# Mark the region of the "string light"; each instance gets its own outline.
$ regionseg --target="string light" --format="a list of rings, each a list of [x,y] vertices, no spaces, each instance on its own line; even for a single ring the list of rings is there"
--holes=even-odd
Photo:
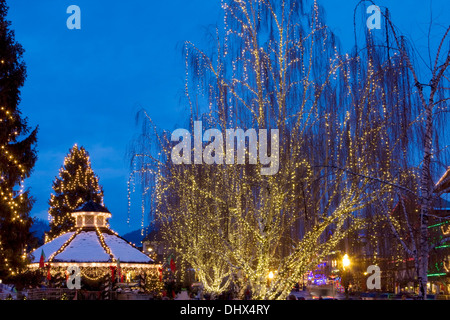
[[[118,237],[118,233],[110,229],[107,223],[107,219],[111,218],[111,213],[107,212],[89,211],[76,211],[71,214],[76,219],[77,223],[69,232],[72,232],[69,238],[54,252],[47,258],[48,265],[51,270],[52,277],[66,275],[67,267],[75,265],[81,269],[81,273],[84,278],[91,281],[97,281],[110,275],[111,271],[110,267],[118,261],[105,240],[103,232],[114,235]],[[61,253],[65,251],[67,248],[81,232],[94,232],[102,248],[110,257],[109,261],[105,262],[62,262],[57,260],[54,262],[55,258]],[[151,259],[149,263],[141,263],[121,262],[120,266],[123,273],[127,275],[127,281],[130,281],[132,274],[143,274],[149,282],[147,285],[148,288],[158,288],[162,287],[153,280],[156,276],[161,265],[153,263]],[[32,263],[27,266],[31,270],[39,269],[39,263]],[[131,242],[127,243],[136,250],[138,250]],[[87,205],[81,209],[90,208]],[[95,231],[90,230],[94,227]]]
[[[21,80],[25,73],[25,69],[19,67],[22,63],[21,46],[15,40],[8,27],[4,27],[1,32],[3,56],[0,60],[2,66],[1,77],[4,81],[4,87],[1,93],[3,102],[0,106],[0,121],[2,132],[0,139],[0,193],[1,219],[0,223],[2,234],[0,238],[0,258],[2,262],[0,270],[3,276],[14,275],[21,271],[25,262],[23,251],[28,245],[23,242],[29,226],[30,220],[28,212],[31,208],[30,199],[25,189],[25,180],[29,175],[36,160],[34,147],[36,139],[36,129],[27,134],[30,129],[22,117],[19,108],[20,89],[23,84]],[[0,19],[5,22],[7,11],[3,11]],[[14,79],[8,76],[14,74]],[[20,238],[16,235],[25,235]]]
[[[91,200],[98,203],[103,203],[103,191],[99,183],[98,177],[93,172],[89,156],[85,149],[75,144],[64,159],[64,164],[59,171],[59,177],[56,178],[53,184],[53,192],[50,198],[50,207],[48,211],[51,229],[49,233],[49,238],[56,237],[72,228],[76,223],[75,218],[72,214],[78,207],[87,201]]]
[[[291,7],[271,8],[272,2],[257,2],[258,9],[264,12],[272,29],[270,38],[260,29],[256,17],[247,10],[257,3],[250,1],[224,1],[224,35],[218,34],[214,54],[209,55],[190,42],[185,42],[185,92],[190,124],[200,119],[210,128],[277,128],[282,132],[280,170],[276,176],[260,176],[258,168],[244,165],[227,166],[172,165],[170,134],[157,132],[149,115],[145,112],[147,130],[157,133],[152,137],[144,136],[138,143],[128,187],[129,195],[136,182],[140,184],[144,195],[149,192],[151,207],[148,211],[154,212],[161,227],[161,233],[178,264],[191,266],[207,291],[218,294],[232,281],[251,286],[255,299],[284,299],[294,283],[337,247],[347,235],[365,226],[365,221],[359,217],[363,209],[392,190],[390,186],[377,183],[367,177],[376,176],[389,179],[388,167],[379,173],[368,158],[382,145],[382,152],[389,156],[391,146],[384,142],[383,131],[390,112],[383,102],[380,113],[375,113],[375,102],[380,90],[373,60],[364,61],[340,54],[333,37],[321,20],[319,8],[315,0],[309,24],[299,23],[299,1],[293,1]],[[277,276],[267,285],[267,273],[276,271]],[[347,171],[341,170],[337,164],[359,174],[358,179]],[[356,114],[355,95],[361,104],[360,114]],[[159,146],[158,157],[148,146]],[[205,101],[206,110],[201,110],[200,101]]]

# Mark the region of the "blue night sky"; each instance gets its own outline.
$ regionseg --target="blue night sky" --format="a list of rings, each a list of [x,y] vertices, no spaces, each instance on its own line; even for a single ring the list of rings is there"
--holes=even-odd
[[[67,153],[74,143],[84,146],[90,154],[93,170],[98,175],[105,192],[105,204],[113,214],[110,221],[112,229],[122,234],[140,228],[141,216],[139,201],[132,207],[131,220],[127,225],[127,183],[129,169],[126,151],[132,139],[140,131],[135,122],[136,111],[145,107],[157,125],[162,129],[173,130],[183,117],[183,107],[179,102],[183,90],[184,68],[181,52],[183,40],[190,40],[205,49],[204,27],[222,21],[220,0],[180,0],[164,1],[142,0],[125,1],[85,0],[16,0],[8,2],[10,9],[8,17],[16,34],[16,39],[25,49],[24,59],[27,65],[28,78],[22,90],[22,100],[20,108],[32,127],[39,125],[38,146],[38,158],[33,175],[25,181],[36,201],[32,213],[33,217],[47,219],[48,200],[52,191],[51,185]],[[439,0],[374,0],[381,7],[388,6],[395,24],[415,43],[418,50],[423,50],[427,43],[427,35],[431,11],[433,15],[434,34],[442,36],[444,27],[449,23],[450,1]],[[353,43],[353,11],[359,0],[318,0],[326,11],[328,24],[340,39],[344,49],[349,51]],[[66,10],[69,5],[78,5],[81,10],[81,30],[69,30],[66,26],[67,15]],[[436,37],[431,39],[433,44],[437,41]],[[364,23],[359,19],[360,26]]]

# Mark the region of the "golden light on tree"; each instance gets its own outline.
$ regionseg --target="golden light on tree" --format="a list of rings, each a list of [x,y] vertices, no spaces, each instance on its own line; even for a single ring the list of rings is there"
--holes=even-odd
[[[350,266],[350,260],[348,254],[346,254],[343,256],[342,263],[344,270]]]
[[[26,67],[23,57],[24,50],[20,44],[16,42],[14,32],[11,28],[11,24],[7,19],[8,7],[4,0],[0,5],[0,46],[1,50],[0,87],[0,263],[0,277],[4,279],[10,275],[14,275],[23,270],[25,261],[23,255],[32,239],[30,230],[32,219],[30,215],[34,200],[29,191],[25,187],[25,179],[29,177],[34,167],[37,157],[36,145],[38,129],[30,127],[26,118],[19,107],[21,99],[21,89],[25,82],[26,76]]]
[[[391,189],[391,185],[379,183],[385,171],[375,176],[374,157],[390,151],[380,147],[385,123],[381,115],[372,111],[371,92],[376,89],[372,71],[361,76],[358,82],[369,86],[356,97],[352,92],[352,70],[362,62],[340,54],[335,37],[325,25],[316,1],[309,12],[302,1],[246,1],[223,1],[224,17],[223,31],[216,29],[210,34],[214,41],[210,52],[203,51],[188,41],[184,49],[186,68],[185,101],[188,107],[187,125],[194,133],[196,121],[201,121],[205,130],[213,128],[225,133],[228,129],[277,129],[279,133],[279,170],[274,175],[262,175],[261,170],[266,164],[250,162],[251,141],[245,141],[245,164],[238,163],[238,154],[233,153],[234,164],[175,164],[170,160],[174,144],[170,133],[157,131],[146,111],[142,113],[143,135],[136,141],[132,159],[133,177],[141,186],[143,193],[149,196],[149,202],[170,248],[180,260],[193,268],[207,291],[218,294],[233,285],[242,288],[251,287],[253,299],[285,299],[296,282],[330,254],[346,235],[362,227],[363,223],[359,216],[361,211]],[[276,152],[274,143],[267,145],[267,155]],[[206,140],[201,143],[202,151],[215,142]],[[269,272],[277,275],[267,284]],[[194,140],[192,155],[199,151]]]
[[[50,207],[49,210],[50,230],[47,237],[52,238],[70,230],[75,226],[75,218],[72,214],[78,207],[86,202],[91,200],[99,204],[103,204],[103,191],[98,178],[93,171],[90,162],[89,155],[84,147],[79,147],[76,143],[70,150],[68,155],[65,157],[63,165],[59,171],[59,175],[55,180],[52,187],[54,192],[51,195],[49,202]]]

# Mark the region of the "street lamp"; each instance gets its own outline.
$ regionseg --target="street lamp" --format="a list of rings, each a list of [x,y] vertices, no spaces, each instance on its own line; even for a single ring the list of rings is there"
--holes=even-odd
[[[350,266],[350,260],[348,256],[348,254],[345,254],[342,259],[343,271],[341,279],[341,283],[343,286],[345,290],[346,299],[348,299],[348,295],[349,281],[349,272],[345,268]]]
[[[272,284],[272,281],[274,277],[274,272],[270,271],[267,276],[268,280],[268,283],[267,283],[269,290]]]
[[[350,260],[348,256],[348,254],[345,254],[342,261],[343,267],[345,271],[345,268],[349,266],[350,266]]]

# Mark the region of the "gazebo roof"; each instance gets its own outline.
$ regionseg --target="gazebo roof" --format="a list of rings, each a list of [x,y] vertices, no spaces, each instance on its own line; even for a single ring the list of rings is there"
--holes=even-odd
[[[119,260],[122,263],[136,263],[140,264],[147,263],[153,263],[152,259],[120,237],[112,233],[92,231],[86,231],[79,229],[79,230],[65,233],[46,243],[32,252],[32,256],[31,263],[39,263],[42,251],[44,252],[45,259],[45,263],[114,263]]]
[[[152,259],[110,229],[102,218],[100,226],[95,221],[97,220],[89,220],[93,223],[86,223],[84,219],[82,224],[77,224],[74,230],[65,233],[53,239],[31,252],[31,265],[39,263],[43,251],[45,257],[44,262],[54,264],[65,264],[76,263],[102,266],[115,263],[120,260],[120,263],[127,264],[132,267],[134,263],[141,265],[154,263]],[[83,215],[85,211],[87,216],[93,216],[105,214],[109,217],[110,213],[106,208],[94,202],[90,201],[75,211],[74,215]]]

